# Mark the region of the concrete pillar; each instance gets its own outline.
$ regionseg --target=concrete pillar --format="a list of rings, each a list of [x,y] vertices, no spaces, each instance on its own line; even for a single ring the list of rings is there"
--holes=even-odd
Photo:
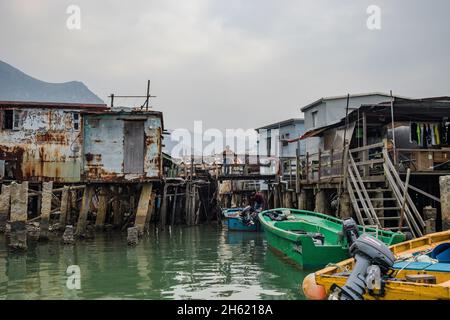
[[[328,214],[328,201],[325,190],[319,190],[316,192],[315,199],[315,207],[314,211],[320,213]]]
[[[448,230],[450,229],[450,176],[443,176],[439,178],[440,186],[440,191],[441,205],[442,225],[442,229],[443,231]]]
[[[129,246],[137,245],[139,240],[139,235],[138,237],[139,232],[137,227],[129,227],[127,230],[127,242]]]
[[[99,199],[96,219],[95,226],[98,229],[103,229],[105,221],[107,211],[108,199],[108,188],[104,187],[101,187],[99,191],[98,199]]]
[[[343,219],[352,217],[352,206],[350,196],[347,190],[346,192],[343,192],[339,199],[339,213],[338,213],[340,218]]]
[[[86,232],[87,218],[91,203],[94,192],[94,188],[95,187],[87,185],[85,189],[83,195],[81,207],[79,214],[76,230],[76,236],[82,237],[86,237]]]
[[[301,191],[298,195],[298,209],[301,210],[307,210],[307,195],[305,190],[301,190]]]
[[[147,219],[147,218],[149,211],[149,206],[152,194],[152,184],[150,183],[145,183],[142,187],[137,210],[135,221],[135,227],[137,227],[139,235],[143,234]]]
[[[423,210],[424,221],[425,223],[425,229],[423,233],[428,234],[436,232],[436,225],[437,209],[430,206],[426,206]]]
[[[10,205],[10,187],[6,185],[2,185],[1,189],[0,200],[0,232],[5,232],[6,230],[6,225],[9,217]]]
[[[65,225],[65,230],[62,237],[64,245],[65,244],[72,244],[75,242],[74,235],[74,229],[72,225],[67,225],[66,227]]]
[[[53,182],[43,182],[42,187],[41,208],[40,221],[39,225],[40,229],[39,238],[41,240],[47,240],[49,231],[49,223],[51,211],[52,195],[53,186]]]
[[[26,223],[27,219],[28,197],[28,182],[23,182],[22,184],[12,183],[10,187],[11,196],[10,219],[11,225],[10,242],[9,246],[13,249],[20,249],[27,250],[27,238]]]
[[[59,229],[61,230],[65,230],[65,227],[67,220],[68,213],[70,209],[69,206],[70,205],[69,198],[69,188],[65,185],[61,195],[60,213],[59,222]]]
[[[284,194],[284,202],[283,206],[286,208],[292,208],[292,192],[290,191],[285,191]]]

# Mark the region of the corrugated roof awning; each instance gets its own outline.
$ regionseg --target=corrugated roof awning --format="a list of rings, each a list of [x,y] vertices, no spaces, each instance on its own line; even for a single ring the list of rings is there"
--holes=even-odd
[[[323,132],[329,128],[334,126],[336,124],[331,124],[333,125],[330,125],[322,127],[315,129],[310,130],[304,133],[299,139],[300,140],[305,140],[303,139],[314,137],[319,135],[319,134]]]

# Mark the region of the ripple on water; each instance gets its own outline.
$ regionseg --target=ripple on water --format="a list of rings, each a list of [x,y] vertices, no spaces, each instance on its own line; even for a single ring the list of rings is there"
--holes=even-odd
[[[302,299],[303,295],[297,289],[304,275],[301,271],[290,266],[268,251],[263,233],[229,233],[225,230],[204,226],[203,227],[177,228],[172,231],[158,234],[152,233],[146,237],[135,247],[127,247],[125,235],[111,234],[97,234],[95,239],[77,243],[73,246],[63,246],[58,242],[32,244],[26,253],[18,255],[7,252],[4,237],[0,237],[0,299],[281,299]],[[66,270],[68,266],[74,264],[79,265],[81,272],[81,290],[69,290],[66,285],[67,277]]]

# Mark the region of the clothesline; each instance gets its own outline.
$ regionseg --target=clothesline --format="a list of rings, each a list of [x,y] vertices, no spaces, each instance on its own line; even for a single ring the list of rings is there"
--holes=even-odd
[[[445,145],[450,145],[450,122],[444,121],[440,123],[434,122],[433,123],[427,122],[410,122],[410,142],[416,144],[421,147],[427,147]]]

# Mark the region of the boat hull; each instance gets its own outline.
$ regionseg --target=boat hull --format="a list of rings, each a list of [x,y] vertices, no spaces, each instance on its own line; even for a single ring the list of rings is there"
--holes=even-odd
[[[257,223],[253,225],[249,226],[245,225],[240,217],[228,217],[227,222],[227,226],[229,231],[235,231],[254,232],[258,232],[260,229],[260,225]]]
[[[317,269],[325,266],[330,263],[335,263],[343,260],[349,257],[347,241],[341,236],[342,224],[341,220],[330,216],[309,211],[289,209],[282,208],[265,211],[259,214],[259,221],[265,233],[268,245],[273,250],[278,253],[283,255],[294,262],[300,267],[304,269]],[[398,243],[404,240],[404,235],[396,233],[367,228],[367,231],[375,232],[380,235],[384,242]],[[273,221],[266,216],[272,212],[281,212],[283,211],[289,211],[294,219],[283,221]],[[323,233],[325,239],[323,244],[318,245],[311,236],[304,232],[315,233]]]
[[[327,247],[317,248],[312,242],[307,239],[298,241],[289,239],[283,236],[278,235],[271,230],[264,228],[266,240],[269,247],[279,255],[283,256],[296,264],[303,269],[316,269],[324,266],[330,263],[341,261],[348,257],[348,249],[341,247]]]
[[[371,295],[367,291],[363,297],[368,300],[450,300],[450,267],[443,268],[439,271],[437,267],[423,269],[419,268],[415,268],[413,264],[405,262],[405,266],[396,270],[395,278],[404,279],[400,281],[388,280],[385,281],[384,294],[380,296]],[[450,230],[432,234],[420,238],[394,245],[390,247],[397,259],[419,253],[428,251],[443,243],[450,243]],[[331,292],[331,288],[333,284],[343,287],[348,279],[346,276],[340,274],[341,269],[352,270],[354,263],[354,259],[352,258],[337,263],[336,266],[328,267],[314,273],[315,282],[318,286],[322,286],[325,290],[327,297]],[[437,280],[435,284],[420,283],[407,281],[404,280],[407,275],[416,275],[418,274],[425,274],[434,276]],[[438,265],[446,265],[439,262]]]

